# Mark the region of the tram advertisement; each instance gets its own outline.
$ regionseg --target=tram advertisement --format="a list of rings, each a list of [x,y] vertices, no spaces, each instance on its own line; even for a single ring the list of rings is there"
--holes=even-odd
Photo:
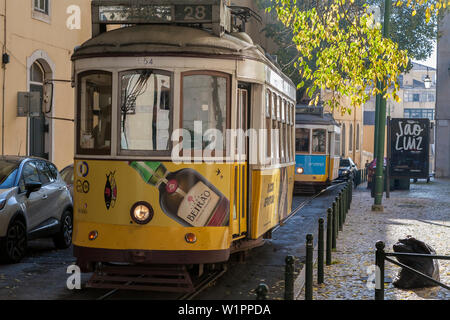
[[[90,192],[77,192],[75,199],[75,208],[83,208],[78,213],[88,214],[90,218],[99,221],[105,221],[107,215],[107,221],[116,224],[131,224],[130,215],[126,214],[134,204],[140,201],[148,203],[155,214],[148,225],[173,226],[175,221],[178,225],[186,227],[223,227],[229,225],[230,203],[229,199],[230,185],[227,181],[230,177],[230,171],[227,165],[221,164],[205,164],[196,166],[196,170],[169,162],[135,161],[107,161],[94,160],[90,161],[78,161],[89,168],[89,174],[82,179],[90,183]]]
[[[390,152],[389,156],[390,162],[390,177],[396,177],[423,178],[429,178],[429,155],[430,123],[430,119],[416,119],[394,118],[390,120]]]

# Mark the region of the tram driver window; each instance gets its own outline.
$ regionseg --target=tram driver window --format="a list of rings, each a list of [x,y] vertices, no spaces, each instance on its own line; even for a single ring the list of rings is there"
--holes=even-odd
[[[227,127],[227,109],[229,101],[230,81],[228,76],[213,72],[196,72],[195,74],[187,73],[183,74],[182,87],[182,127],[185,131],[185,134],[189,133],[189,137],[183,136],[183,149],[188,150],[208,150],[213,154],[218,156],[225,151],[226,140],[225,135]]]
[[[312,139],[312,152],[315,153],[326,153],[326,130],[324,129],[315,129],[313,130]]]
[[[171,106],[172,97],[171,88],[171,78],[170,74],[160,71],[145,69],[125,72],[120,75],[120,91],[121,95],[120,100],[120,145],[122,151],[143,152],[166,151],[170,150]]]
[[[82,154],[109,154],[111,146],[111,135],[112,77],[110,73],[102,72],[90,72],[84,75],[80,75],[78,87],[79,93],[78,132],[78,152]]]
[[[303,153],[310,153],[310,129],[300,128],[296,130],[296,139],[295,143],[296,147],[296,152]]]

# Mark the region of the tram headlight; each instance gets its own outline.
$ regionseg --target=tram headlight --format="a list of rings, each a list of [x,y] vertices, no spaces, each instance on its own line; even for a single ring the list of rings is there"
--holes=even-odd
[[[150,204],[149,204],[145,202],[136,202],[131,209],[131,217],[136,224],[141,224],[141,225],[149,223],[152,219],[154,214],[153,209]]]
[[[197,240],[197,238],[195,234],[193,233],[187,233],[185,236],[185,241],[188,243],[192,244],[196,242]]]
[[[304,173],[304,169],[302,167],[298,167],[296,170],[296,173],[299,174],[303,174]]]

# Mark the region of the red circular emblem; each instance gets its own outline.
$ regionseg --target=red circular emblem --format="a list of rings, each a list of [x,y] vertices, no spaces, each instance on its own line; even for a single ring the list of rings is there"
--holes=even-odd
[[[176,192],[176,191],[178,188],[178,183],[177,181],[173,179],[174,180],[169,180],[166,186],[166,190],[168,193],[172,193]]]

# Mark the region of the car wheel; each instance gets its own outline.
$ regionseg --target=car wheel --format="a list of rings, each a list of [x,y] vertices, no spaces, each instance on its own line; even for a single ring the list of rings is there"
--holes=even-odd
[[[3,260],[8,263],[16,263],[20,262],[25,255],[27,247],[27,237],[25,225],[19,220],[15,220],[8,228],[6,237],[2,241],[0,250]]]
[[[73,225],[73,221],[72,214],[70,211],[66,210],[62,216],[61,219],[61,228],[59,232],[53,237],[53,239],[55,246],[59,249],[65,249],[71,246],[72,242]]]

